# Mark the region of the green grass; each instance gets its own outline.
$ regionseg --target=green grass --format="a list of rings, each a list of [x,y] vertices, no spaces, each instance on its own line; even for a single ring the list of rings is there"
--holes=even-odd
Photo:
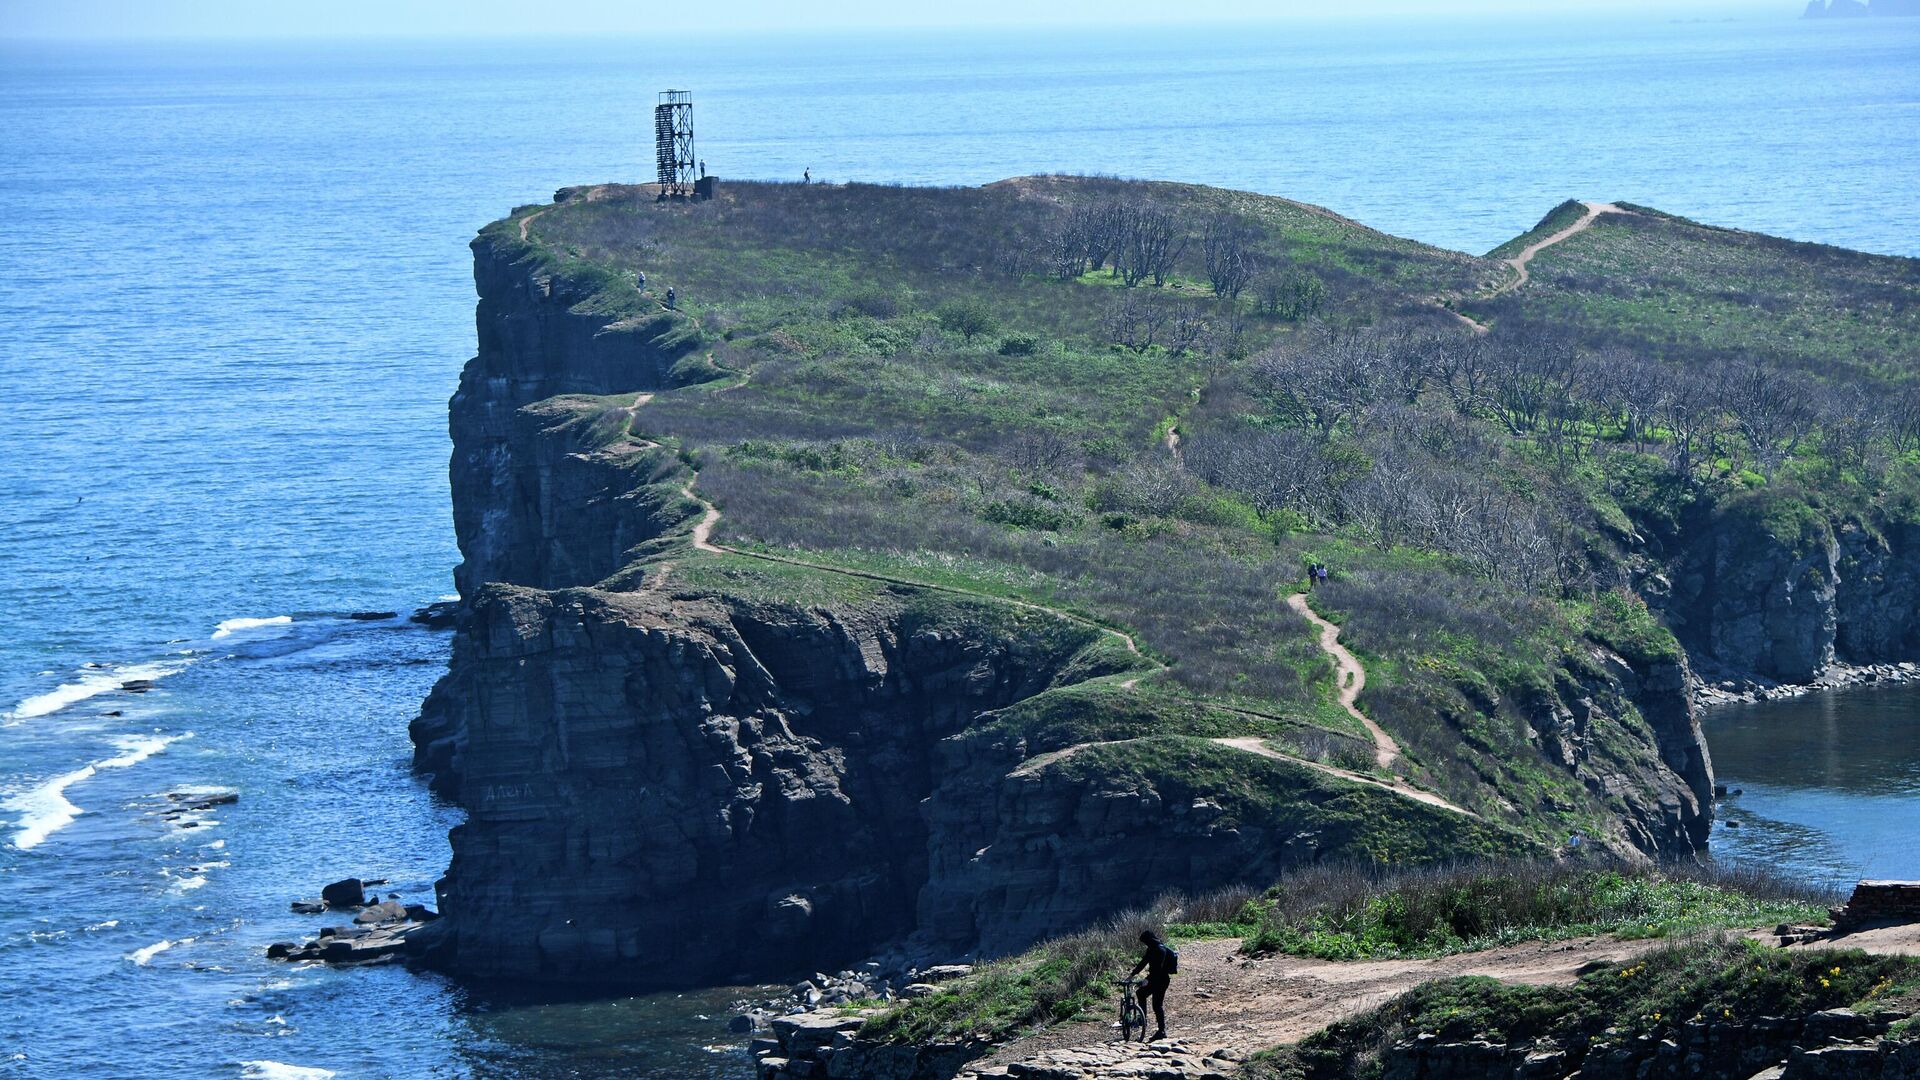
[[[1636,1047],[1665,1038],[1681,1039],[1684,1028],[1703,1025],[1725,1031],[1731,1045],[1739,1045],[1743,1025],[1768,1017],[1800,1018],[1821,1010],[1851,1006],[1869,1012],[1879,1003],[1909,998],[1920,984],[1920,962],[1911,958],[1871,956],[1854,950],[1784,951],[1737,938],[1713,937],[1656,950],[1630,963],[1611,965],[1589,974],[1572,987],[1508,985],[1482,977],[1442,979],[1424,985],[1367,1014],[1335,1024],[1296,1045],[1256,1057],[1241,1074],[1247,1080],[1308,1080],[1380,1077],[1388,1070],[1393,1048],[1425,1035],[1449,1043],[1477,1038],[1516,1047],[1550,1044],[1597,1056],[1614,1047]]]
[[[1645,868],[1587,868],[1541,864],[1517,864],[1501,867],[1473,867],[1397,877],[1380,887],[1331,898],[1313,895],[1317,882],[1308,881],[1290,891],[1284,882],[1255,905],[1258,917],[1244,947],[1251,954],[1279,952],[1338,960],[1353,960],[1435,956],[1527,941],[1607,934],[1630,938],[1673,937],[1713,929],[1821,920],[1825,915],[1820,903],[1762,883],[1741,880],[1738,887],[1677,872],[1662,873]]]
[[[1920,281],[1920,262],[1713,228],[1639,208],[1640,217],[1605,216],[1594,227],[1541,253],[1530,266],[1533,282],[1493,303],[1469,304],[1467,310],[1492,317],[1575,324],[1594,336],[1675,357],[1760,355],[1796,366],[1910,378],[1910,344],[1920,330],[1920,311],[1910,301]],[[1494,254],[1511,254],[1505,245]]]

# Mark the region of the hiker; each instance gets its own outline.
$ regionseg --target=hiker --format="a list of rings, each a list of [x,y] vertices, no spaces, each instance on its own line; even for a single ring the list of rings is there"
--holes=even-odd
[[[705,180],[707,173],[706,164],[702,158],[699,163],[700,175],[701,179]]]
[[[646,275],[641,271],[636,271],[636,291],[644,293],[646,287]]]
[[[669,286],[665,298],[665,305],[669,310],[676,308],[676,292],[673,286]]]
[[[1178,953],[1164,943],[1152,930],[1143,930],[1138,939],[1147,947],[1144,955],[1129,975],[1131,979],[1145,969],[1148,977],[1135,992],[1143,1012],[1147,1007],[1150,999],[1156,1023],[1156,1030],[1149,1041],[1166,1039],[1166,1024],[1164,1012],[1164,1000],[1172,975],[1177,973]]]
[[[803,170],[803,184],[811,184],[810,167]]]

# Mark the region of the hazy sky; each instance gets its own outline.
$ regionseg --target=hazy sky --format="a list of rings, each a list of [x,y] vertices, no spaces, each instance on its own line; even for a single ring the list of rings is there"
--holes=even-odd
[[[966,26],[1209,22],[1340,16],[1483,14],[1623,14],[1654,9],[1669,15],[1748,14],[1798,15],[1800,0],[1266,0],[964,0],[960,3],[928,3],[923,0],[667,0],[564,0],[558,3],[507,0],[0,0],[0,38],[127,38],[445,36],[658,32],[664,26],[683,30],[828,29],[847,27]]]

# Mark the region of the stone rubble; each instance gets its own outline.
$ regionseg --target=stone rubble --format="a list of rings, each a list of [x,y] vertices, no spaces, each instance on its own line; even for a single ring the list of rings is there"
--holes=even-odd
[[[330,911],[354,913],[352,926],[323,926],[314,937],[301,942],[275,942],[266,949],[268,958],[291,962],[362,963],[397,959],[408,950],[408,937],[416,930],[438,918],[437,913],[422,905],[401,903],[396,893],[384,901],[364,893],[367,885],[387,884],[386,879],[347,879],[329,884],[322,891],[322,901],[293,901],[289,907],[295,914],[320,914]]]

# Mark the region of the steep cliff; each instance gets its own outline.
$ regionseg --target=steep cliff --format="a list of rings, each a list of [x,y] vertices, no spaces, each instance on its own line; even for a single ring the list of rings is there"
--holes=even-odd
[[[456,533],[463,559],[454,576],[462,596],[493,580],[551,588],[600,581],[620,566],[629,547],[659,532],[647,506],[621,500],[634,486],[626,476],[638,466],[632,460],[598,453],[609,434],[569,412],[564,399],[539,409],[521,410],[563,395],[598,395],[662,389],[674,384],[674,366],[699,346],[698,334],[684,315],[648,304],[631,282],[557,260],[517,237],[512,229],[493,228],[474,241],[478,353],[464,370],[448,411],[454,450],[450,466]],[[558,438],[546,437],[555,426],[565,428]]]
[[[674,589],[625,593],[488,586],[476,598],[443,695],[452,700],[466,731],[460,790],[470,818],[455,834],[455,859],[443,888],[446,963],[479,975],[687,983],[832,965],[912,928],[916,893],[927,876],[927,826],[919,807],[937,785],[936,746],[980,713],[1037,693],[1063,678],[1099,677],[1127,660],[1101,651],[1098,632],[1044,616],[925,594],[903,595],[878,586],[845,590],[831,610]]]
[[[1717,675],[1789,684],[1813,683],[1837,664],[1886,664],[1920,659],[1920,527],[1865,510],[1825,508],[1789,494],[1762,492],[1733,498],[1705,513],[1686,534],[1675,568],[1668,617],[1694,656]]]

